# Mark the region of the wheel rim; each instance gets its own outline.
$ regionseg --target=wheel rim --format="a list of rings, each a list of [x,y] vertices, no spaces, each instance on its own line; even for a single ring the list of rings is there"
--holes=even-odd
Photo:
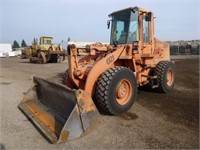
[[[132,94],[132,87],[130,81],[129,81],[125,79],[121,81],[120,81],[115,92],[116,99],[117,101],[120,105],[124,105],[129,101]]]
[[[172,70],[170,68],[167,73],[167,76],[166,81],[168,86],[171,86],[173,83],[174,79],[174,75]]]

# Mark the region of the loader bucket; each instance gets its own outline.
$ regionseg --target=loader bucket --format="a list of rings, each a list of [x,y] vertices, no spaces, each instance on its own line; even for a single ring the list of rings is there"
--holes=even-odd
[[[98,119],[99,114],[92,99],[85,91],[81,90],[73,90],[63,85],[51,82],[34,76],[33,79],[34,84],[33,88],[28,91],[25,95],[18,107],[19,107],[24,114],[33,122],[52,143],[61,143],[79,137],[93,125]]]

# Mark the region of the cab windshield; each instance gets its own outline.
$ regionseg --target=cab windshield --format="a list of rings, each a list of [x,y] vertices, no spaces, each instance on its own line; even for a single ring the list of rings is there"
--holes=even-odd
[[[51,40],[44,40],[44,44],[46,44],[50,45],[51,44]]]
[[[139,40],[138,23],[138,11],[133,11],[130,9],[128,10],[126,10],[118,12],[114,14],[112,14],[112,19],[111,36],[110,43],[113,44],[130,44],[134,41],[138,41]]]

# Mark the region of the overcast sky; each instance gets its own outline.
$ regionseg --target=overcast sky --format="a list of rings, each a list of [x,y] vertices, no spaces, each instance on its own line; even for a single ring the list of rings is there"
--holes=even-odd
[[[47,36],[53,36],[55,42],[61,42],[62,40],[66,41],[69,36],[71,40],[82,41],[92,41],[109,42],[110,30],[107,29],[108,14],[116,10],[132,6],[138,6],[153,11],[156,17],[155,22],[155,34],[158,39],[163,40],[185,40],[200,39],[200,0],[0,0],[0,43],[12,43],[16,39],[20,44],[23,38],[27,42],[25,43],[30,44],[34,37]]]

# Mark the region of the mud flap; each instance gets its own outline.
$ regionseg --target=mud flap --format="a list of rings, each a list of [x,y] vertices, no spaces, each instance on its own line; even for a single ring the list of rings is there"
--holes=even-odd
[[[95,105],[92,99],[85,91],[81,90],[73,90],[63,85],[51,82],[34,76],[33,79],[34,84],[33,88],[28,91],[25,95],[18,107],[26,116],[32,120],[32,121],[44,134],[52,143],[60,143],[65,142],[68,140],[74,139],[79,137],[93,125],[97,122],[99,117],[99,113],[95,106]]]

